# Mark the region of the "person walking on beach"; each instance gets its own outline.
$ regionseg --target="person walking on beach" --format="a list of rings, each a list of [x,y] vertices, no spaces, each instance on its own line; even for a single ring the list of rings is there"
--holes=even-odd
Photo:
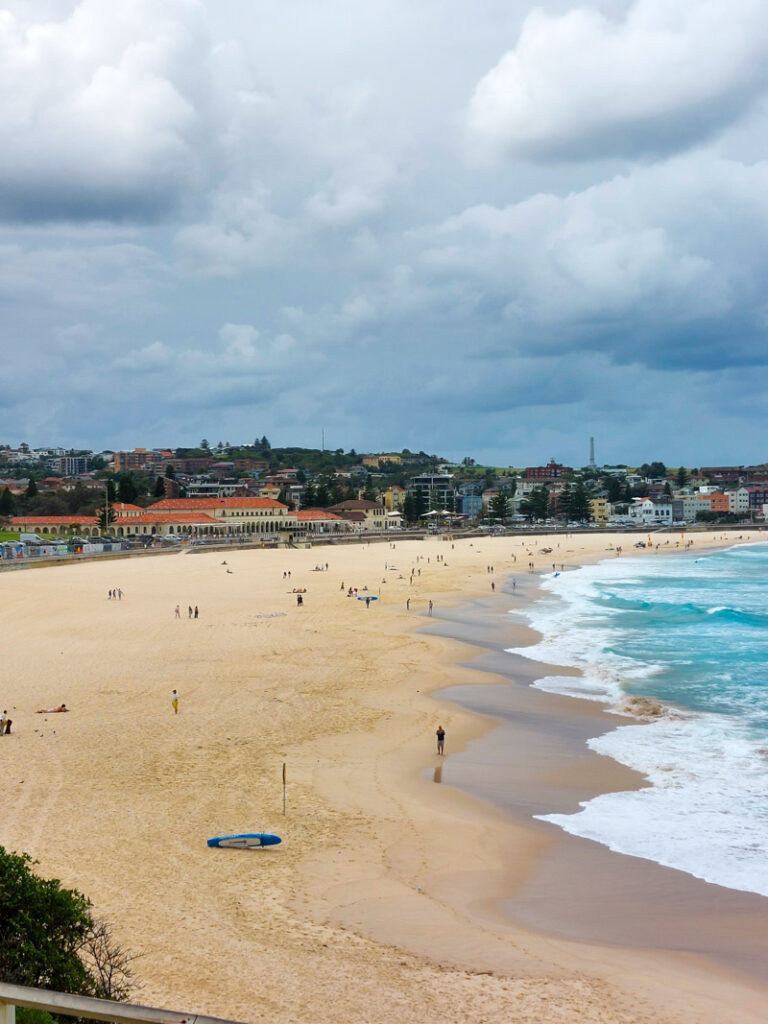
[[[194,609],[194,618],[197,619],[198,617],[199,612],[198,611],[198,606],[196,605]]]
[[[175,608],[175,618],[180,618],[180,606],[177,604]]]
[[[192,605],[188,606],[188,618],[192,620],[193,614],[193,610]]]
[[[174,714],[178,714],[179,702],[179,696],[176,689],[174,689],[171,696],[172,698],[172,705],[174,712]]]
[[[443,729],[442,725],[439,725],[436,731],[437,743],[437,751],[438,755],[444,755],[445,730]]]
[[[10,727],[9,724],[10,720],[7,714],[7,709],[4,709],[0,717],[0,735],[4,735],[8,732]]]
[[[432,600],[430,600],[428,606],[428,614],[431,618],[433,614],[433,604]]]

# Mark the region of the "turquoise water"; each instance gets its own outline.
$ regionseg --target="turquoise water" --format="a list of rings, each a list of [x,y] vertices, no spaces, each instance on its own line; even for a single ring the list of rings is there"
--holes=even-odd
[[[663,703],[666,713],[648,725],[633,722],[589,742],[593,749],[641,771],[651,785],[633,793],[604,795],[586,803],[576,815],[547,815],[546,820],[619,851],[651,859],[729,887],[768,894],[768,545],[746,545],[711,554],[612,559],[546,580],[547,597],[531,606],[530,623],[543,635],[540,645],[519,652],[553,663],[580,667],[582,678],[550,677],[537,683],[541,688],[601,700],[618,709],[626,708],[628,695]]]

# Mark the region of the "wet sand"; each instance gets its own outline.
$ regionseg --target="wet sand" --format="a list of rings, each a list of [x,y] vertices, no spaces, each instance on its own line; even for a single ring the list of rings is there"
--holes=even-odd
[[[627,718],[609,713],[594,702],[551,694],[531,687],[532,682],[545,676],[571,674],[571,670],[544,664],[504,651],[535,642],[537,634],[483,601],[452,611],[431,633],[457,637],[486,651],[466,664],[471,668],[507,678],[508,684],[450,688],[436,695],[477,713],[494,717],[499,727],[449,760],[433,781],[456,786],[499,807],[521,822],[530,822],[534,815],[575,812],[581,803],[598,794],[640,787],[646,783],[639,774],[589,750],[586,740],[627,723]],[[563,937],[617,945],[703,954],[721,964],[763,981],[768,961],[768,898],[715,885],[643,859],[614,853],[602,845],[566,833],[547,822],[533,823],[548,841],[522,885],[499,905],[514,921]],[[536,596],[534,585],[506,595],[511,610]]]
[[[480,697],[499,672],[500,653],[437,634],[459,628],[481,643],[507,632],[509,600],[500,584],[531,557],[544,570],[546,537],[455,542],[432,538],[402,543],[178,555],[0,574],[0,597],[5,639],[0,701],[14,720],[14,735],[0,739],[3,787],[0,844],[36,856],[41,871],[85,892],[125,945],[144,954],[136,964],[139,1002],[251,1021],[427,1021],[605,1022],[629,1024],[766,1020],[767,988],[696,954],[625,948],[632,940],[590,941],[581,909],[547,923],[548,906],[571,900],[566,874],[578,851],[558,830],[530,821],[530,811],[558,795],[571,806],[586,793],[631,783],[631,774],[603,759],[568,758],[589,728],[581,703],[529,691],[510,724],[520,731],[514,790],[527,811],[503,810],[472,794],[432,780],[441,764],[444,784],[465,756],[490,758],[499,733],[495,720],[437,699],[431,694],[458,684]],[[284,836],[282,846],[255,853],[210,850],[204,840],[231,831],[272,831]],[[602,556],[610,537],[587,535],[551,541],[566,565]],[[440,720],[448,731],[447,759],[436,758],[434,732]],[[550,868],[560,875],[560,897],[548,900]],[[377,599],[368,606],[345,593],[351,585]],[[73,710],[68,715],[35,715],[63,701]],[[478,606],[479,619],[462,626],[462,607]],[[282,763],[287,765],[287,814],[282,816]],[[479,653],[491,659],[482,671],[466,667]],[[107,601],[107,590],[121,587],[124,601]],[[201,608],[198,621],[184,617],[188,604]],[[171,689],[180,691],[179,715],[171,707]],[[303,608],[297,608],[295,588],[306,588]]]

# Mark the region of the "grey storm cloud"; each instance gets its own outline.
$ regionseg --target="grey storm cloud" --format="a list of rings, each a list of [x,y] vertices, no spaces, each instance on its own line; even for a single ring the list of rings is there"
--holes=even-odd
[[[681,414],[673,439],[681,461],[728,461],[726,436],[758,437],[755,420],[765,412],[768,249],[768,157],[764,106],[768,13],[756,0],[542,0],[365,4],[251,0],[39,0],[7,0],[0,14],[0,334],[5,355],[24,354],[0,400],[1,439],[108,445],[191,443],[210,435],[317,444],[322,423],[335,447],[413,447],[521,461],[553,455],[579,462],[587,433],[605,431],[616,446],[614,459],[653,458],[652,446],[669,444],[669,407]]]
[[[113,0],[108,16],[99,0],[84,0],[59,19],[42,20],[32,12],[0,11],[0,146],[4,154],[0,193],[0,208],[7,218],[22,220],[95,219],[156,219],[178,200],[180,191],[200,187],[208,174],[204,142],[211,86],[205,74],[209,49],[199,6],[189,0],[171,0],[160,5],[143,0]]]

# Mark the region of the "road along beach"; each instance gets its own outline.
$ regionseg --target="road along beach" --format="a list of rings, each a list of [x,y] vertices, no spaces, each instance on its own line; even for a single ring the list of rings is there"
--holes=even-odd
[[[534,679],[543,669],[503,650],[525,641],[526,626],[510,624],[509,610],[539,573],[609,557],[628,537],[588,535],[411,541],[323,548],[327,571],[315,572],[317,550],[232,551],[224,568],[217,552],[50,568],[0,576],[6,643],[1,700],[14,721],[14,734],[0,739],[4,781],[0,844],[36,856],[42,871],[86,892],[126,945],[145,954],[136,964],[143,1002],[256,1021],[441,1020],[668,1022],[767,1020],[766,990],[739,957],[714,949],[674,954],[635,928],[646,912],[638,898],[626,904],[627,922],[606,920],[595,934],[596,913],[577,881],[593,871],[578,844],[601,851],[598,869],[620,894],[624,858],[530,818],[602,792],[641,785],[637,773],[582,749],[579,741],[611,727],[601,707],[519,685],[490,687],[523,695],[499,728],[500,696],[487,696],[487,683]],[[707,910],[707,927],[723,932],[723,946],[766,924],[765,900],[755,895],[744,912]],[[480,792],[478,777],[498,778],[498,764],[476,765],[481,749],[491,761],[506,751],[519,805],[493,806],[497,793]],[[253,851],[210,849],[207,837],[241,832],[278,833],[281,846]],[[472,712],[431,695],[457,684],[480,705]],[[649,889],[648,906],[677,898],[678,888]],[[695,535],[695,551],[724,544],[719,535]],[[434,753],[437,723],[446,727],[446,758]],[[674,548],[676,536],[663,535],[648,560]],[[199,618],[175,617],[175,606],[199,608]],[[571,918],[552,916],[550,903],[572,908]],[[349,588],[378,599],[369,605],[348,596]],[[117,582],[125,596],[119,603],[104,597]],[[64,702],[68,715],[35,715]],[[286,764],[286,815],[282,807],[282,763]],[[498,743],[508,727],[517,729],[513,743]],[[541,882],[554,863],[557,887]],[[181,695],[178,715],[170,705],[173,688]]]

